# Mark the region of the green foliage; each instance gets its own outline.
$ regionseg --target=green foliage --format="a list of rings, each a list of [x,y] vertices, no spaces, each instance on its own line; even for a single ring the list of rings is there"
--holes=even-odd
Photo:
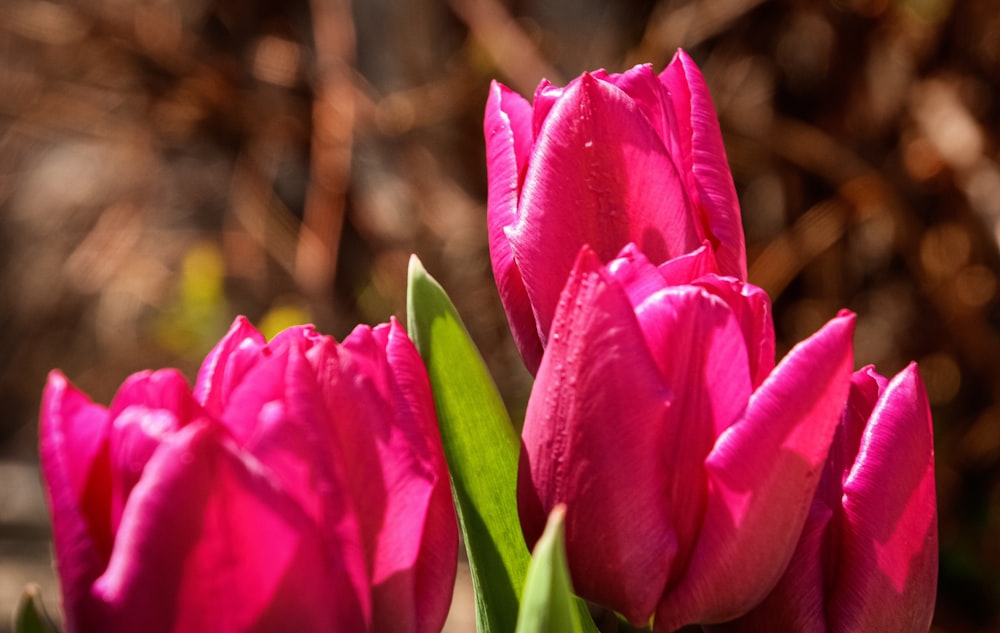
[[[520,602],[531,558],[522,536],[518,517],[516,495],[517,467],[520,443],[495,384],[447,294],[414,255],[410,261],[407,296],[408,332],[424,360],[433,390],[443,445],[450,472],[458,516],[468,555],[475,593],[479,633],[511,633],[515,631]],[[583,630],[592,633],[598,631],[589,617],[583,617]],[[586,613],[586,606],[574,598],[578,612]]]
[[[41,599],[39,589],[36,584],[32,583],[26,586],[15,608],[12,621],[12,629],[14,633],[58,633],[58,629],[48,616]]]
[[[558,506],[550,515],[545,531],[534,549],[532,562],[528,571],[516,633],[583,633],[581,619],[578,604],[573,595],[566,556],[564,528],[565,506]]]
[[[466,545],[475,592],[478,630],[483,633],[511,633],[515,628],[520,596],[531,557],[522,537],[517,513],[516,486],[519,441],[496,387],[447,294],[414,257],[410,261],[407,298],[408,330],[426,365],[434,393],[442,440],[449,467],[460,525]]]

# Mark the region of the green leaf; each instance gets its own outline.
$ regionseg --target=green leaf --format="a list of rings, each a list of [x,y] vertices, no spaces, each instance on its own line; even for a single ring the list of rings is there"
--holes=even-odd
[[[25,588],[15,608],[12,623],[12,629],[14,633],[56,633],[59,631],[46,612],[40,596],[39,586],[30,582]]]
[[[521,531],[517,511],[516,488],[519,441],[497,389],[450,299],[415,256],[410,259],[407,299],[408,332],[424,360],[433,389],[442,440],[450,472],[460,525],[466,545],[475,592],[478,629],[481,633],[512,633],[515,628],[520,596],[530,559]]]
[[[493,380],[450,299],[440,285],[426,271],[414,255],[410,260],[407,296],[407,330],[425,363],[433,390],[442,441],[450,473],[460,526],[468,555],[476,599],[478,633],[513,633],[516,627],[521,595],[531,558],[521,532],[516,501],[517,467],[520,450],[520,441]],[[598,633],[583,601],[574,599],[586,633]]]
[[[565,549],[564,521],[565,517],[565,506],[559,505],[550,514],[544,533],[535,546],[532,562],[528,571],[516,633],[582,633],[581,619],[577,603],[573,595]]]

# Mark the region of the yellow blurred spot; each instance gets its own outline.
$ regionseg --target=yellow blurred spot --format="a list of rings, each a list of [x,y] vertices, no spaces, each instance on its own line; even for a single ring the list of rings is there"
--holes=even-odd
[[[224,288],[225,264],[218,246],[210,242],[200,242],[191,247],[184,257],[181,267],[180,276],[173,300],[162,312],[154,330],[158,342],[165,349],[180,355],[196,358],[204,354],[225,332],[231,318]]]
[[[269,340],[281,331],[292,326],[310,323],[312,319],[307,309],[301,306],[286,303],[273,306],[262,318],[258,327],[259,331]]]
[[[223,293],[224,262],[217,246],[210,243],[200,243],[192,248],[184,258],[182,269],[181,292],[184,300],[195,302],[213,301]]]

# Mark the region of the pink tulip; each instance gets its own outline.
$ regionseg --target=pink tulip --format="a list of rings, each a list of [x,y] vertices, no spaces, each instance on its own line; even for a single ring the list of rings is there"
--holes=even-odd
[[[915,364],[910,365],[889,382],[869,367],[854,373],[848,404],[843,413],[817,493],[789,567],[771,594],[744,618],[710,629],[722,632],[791,631],[806,633],[843,633],[859,631],[927,632],[934,612],[937,572],[937,537],[932,424],[926,393]]]
[[[656,631],[671,631],[685,624],[729,620],[752,608],[773,587],[790,558],[810,505],[848,391],[852,361],[853,315],[843,312],[774,367],[774,338],[769,299],[762,290],[731,277],[700,273],[715,266],[708,247],[656,267],[632,245],[606,266],[590,248],[582,249],[559,301],[545,352],[529,402],[523,430],[518,495],[522,526],[530,544],[540,536],[547,515],[557,504],[566,503],[566,548],[574,586],[583,597],[617,610],[638,626],[653,620]]]
[[[69,632],[285,631],[440,631],[449,607],[456,569],[457,527],[429,384],[417,352],[398,323],[356,328],[341,344],[304,326],[284,330],[269,343],[242,317],[203,362],[193,393],[177,370],[145,371],[127,379],[108,408],[94,404],[57,372],[50,374],[41,409],[41,459],[53,520],[55,552]]]
[[[489,242],[495,279],[516,342],[530,371],[536,371],[546,344],[560,292],[581,246],[589,244],[603,263],[613,258],[627,243],[633,242],[656,264],[696,249],[707,239],[724,274],[746,278],[745,248],[739,208],[716,116],[705,82],[692,60],[680,50],[669,66],[657,76],[648,65],[639,65],[622,74],[586,73],[562,89],[543,81],[535,92],[533,104],[495,81],[491,88],[484,123],[487,148]]]

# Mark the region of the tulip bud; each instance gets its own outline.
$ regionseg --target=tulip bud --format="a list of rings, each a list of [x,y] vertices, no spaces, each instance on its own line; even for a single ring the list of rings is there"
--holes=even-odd
[[[638,626],[652,621],[657,631],[671,631],[685,624],[727,620],[749,610],[767,594],[785,568],[806,517],[848,391],[852,361],[853,315],[843,312],[774,367],[774,337],[768,298],[760,289],[734,278],[698,272],[712,266],[709,247],[656,267],[632,245],[606,266],[590,248],[583,247],[560,299],[545,352],[528,405],[523,429],[518,494],[523,531],[530,545],[540,536],[548,513],[559,504],[566,504],[566,550],[574,586],[582,597],[617,610]]]
[[[855,631],[927,632],[934,613],[938,555],[932,424],[926,393],[915,364],[909,365],[890,382],[868,367],[854,373],[848,404],[843,413],[810,513],[788,568],[770,595],[744,618],[708,629],[721,632],[798,631],[805,633],[844,633]]]
[[[136,373],[122,385],[109,408],[94,404],[56,371],[51,374],[43,397],[40,426],[42,470],[52,516],[56,560],[68,631],[394,631],[439,632],[448,611],[456,568],[457,528],[428,380],[418,354],[398,323],[358,328],[340,344],[305,327],[289,328],[268,342],[241,317],[204,362],[193,391],[176,370]]]
[[[745,247],[737,199],[714,109],[703,78],[691,59],[680,50],[667,68],[657,76],[648,65],[639,65],[622,74],[586,73],[563,88],[542,81],[531,103],[497,82],[492,85],[484,122],[487,150],[489,243],[495,279],[515,340],[530,371],[535,372],[548,339],[559,295],[580,248],[588,244],[603,263],[612,259],[627,243],[635,243],[654,264],[688,253],[708,241],[724,274],[746,279]]]

